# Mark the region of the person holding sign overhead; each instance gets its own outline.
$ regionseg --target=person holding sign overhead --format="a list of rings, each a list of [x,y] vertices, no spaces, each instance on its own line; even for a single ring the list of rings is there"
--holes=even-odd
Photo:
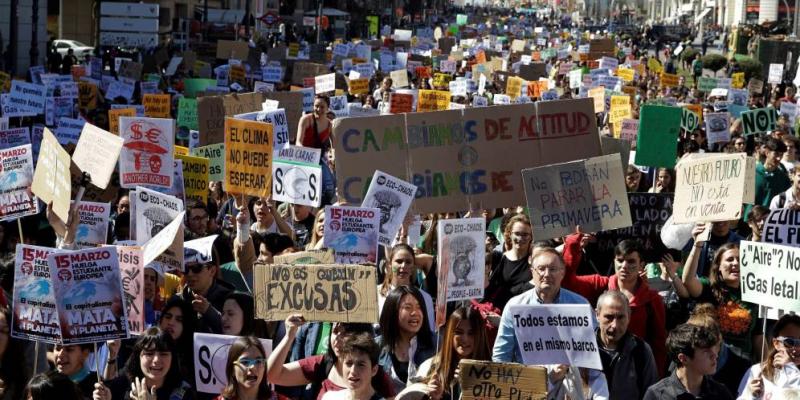
[[[225,369],[227,384],[216,400],[271,400],[271,392],[266,377],[266,352],[260,340],[253,336],[244,336],[238,338],[231,344]]]
[[[124,373],[116,378],[106,382],[94,384],[93,400],[192,400],[197,398],[191,385],[183,380],[179,368],[175,342],[169,334],[157,328],[150,328],[140,336],[135,345],[131,356],[126,364]]]
[[[321,206],[329,205],[333,203],[335,195],[335,178],[333,174],[332,161],[333,157],[332,150],[332,123],[328,116],[328,112],[330,105],[330,98],[324,95],[316,95],[314,100],[313,109],[313,113],[305,115],[299,119],[296,141],[297,146],[307,147],[321,149],[322,153],[320,159],[320,164],[322,168],[322,197]]]

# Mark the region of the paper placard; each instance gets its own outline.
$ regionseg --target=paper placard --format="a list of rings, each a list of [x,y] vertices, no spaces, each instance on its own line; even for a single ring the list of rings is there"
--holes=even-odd
[[[144,286],[144,260],[141,248],[136,246],[116,246],[119,263],[120,271],[122,278],[126,312],[127,316],[128,328],[131,335],[137,335],[145,331]]]
[[[231,345],[240,337],[235,336],[203,333],[194,333],[193,339],[195,374],[195,381],[197,385],[197,392],[216,395],[222,392],[227,384],[226,366],[228,365],[228,357]],[[272,339],[259,339],[266,353],[262,356],[267,359],[272,351]],[[262,381],[262,385],[267,384]]]
[[[131,188],[141,185],[155,186],[169,189],[172,185],[173,175],[174,120],[157,118],[120,117],[120,135],[124,141],[119,163],[120,179],[120,185],[124,188]]]
[[[725,112],[720,113],[708,113],[704,116],[707,139],[710,144],[719,143],[726,143],[730,141],[730,137],[729,124],[730,120],[729,113]]]
[[[61,339],[59,316],[57,311],[54,291],[47,259],[50,254],[59,250],[50,248],[21,244],[17,244],[16,251],[14,280],[12,321],[8,321],[11,332],[11,337],[20,339],[38,341],[54,344],[59,343]]]
[[[191,155],[198,157],[201,157],[209,159],[209,175],[208,179],[212,181],[220,181],[224,180],[224,166],[225,158],[224,143],[220,143],[191,149]]]
[[[514,316],[513,325],[519,348],[522,354],[523,363],[527,365],[566,364],[573,366],[602,370],[602,366],[593,325],[593,311],[589,304],[546,304],[542,305],[510,305],[506,312]]]
[[[255,272],[255,299],[256,317],[269,321],[280,321],[292,314],[302,313],[307,321],[350,322],[375,323],[378,321],[377,287],[375,283],[375,266],[345,265],[308,265],[256,264],[254,268]],[[312,297],[310,301],[291,295],[291,293],[304,293]]]
[[[230,118],[225,118],[225,192],[263,197],[270,197],[272,190],[272,175],[273,129],[271,124],[253,121],[247,121]]]
[[[587,233],[627,227],[631,225],[631,218],[624,183],[624,177],[619,153],[578,161],[522,170],[523,181],[525,188],[528,207],[536,217],[531,220],[535,237],[544,239],[565,236],[575,231],[575,226],[580,225]]]
[[[758,109],[744,112],[741,114],[743,130],[745,135],[749,135],[757,133],[763,133],[774,130],[776,126],[776,110],[770,106]]]
[[[376,208],[371,208],[340,206],[325,207],[325,223],[323,241],[325,247],[334,250],[336,262],[344,264],[363,264],[368,263],[373,264],[377,262],[378,242],[378,235],[380,223],[380,210]]]
[[[438,247],[438,272],[440,292],[437,297],[437,305],[439,297],[449,302],[483,297],[485,276],[484,271],[480,266],[485,263],[485,250],[486,224],[484,218],[464,218],[462,219],[449,219],[439,221],[437,227]],[[445,317],[446,312],[441,313],[442,317],[437,313],[437,323],[439,318]]]
[[[800,273],[800,249],[773,244],[747,241],[741,241],[740,246],[741,294],[743,301],[772,307],[779,304],[781,309],[787,311],[800,312]]]
[[[31,188],[34,177],[33,153],[31,144],[24,145],[0,150],[0,222],[35,214],[39,213],[39,204]]]
[[[416,186],[376,169],[374,173],[368,190],[361,205],[363,207],[377,208],[381,210],[379,236],[379,243],[386,246],[390,244],[399,230],[414,198],[417,188]]]
[[[676,171],[676,187],[674,208],[677,212],[673,215],[675,223],[709,222],[734,220],[741,217],[741,206],[743,200],[746,170],[746,155],[742,153],[732,154],[708,155],[683,159],[678,165]]]
[[[771,211],[764,224],[762,239],[763,242],[777,244],[794,247],[800,247],[800,211],[789,208],[779,208]]]
[[[91,248],[106,245],[109,227],[110,203],[104,203],[81,201],[78,206],[79,224],[75,240],[76,245],[80,248]]]
[[[106,189],[113,173],[123,146],[124,139],[109,132],[101,129],[87,122],[83,128],[76,148],[73,155],[72,160],[81,171],[89,173],[93,185],[101,189]]]
[[[53,212],[63,221],[68,221],[71,193],[71,185],[70,170],[71,160],[69,154],[63,149],[49,129],[44,128],[37,164],[34,173],[32,185],[32,192],[46,204],[53,203]]]

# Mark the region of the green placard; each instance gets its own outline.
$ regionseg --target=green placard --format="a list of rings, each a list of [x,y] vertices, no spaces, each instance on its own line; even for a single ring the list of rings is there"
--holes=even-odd
[[[177,125],[186,127],[191,130],[198,130],[197,99],[183,97],[179,99],[178,110]]]
[[[700,77],[698,83],[698,89],[703,92],[709,92],[717,87],[717,79],[710,77]]]
[[[464,14],[457,14],[457,19],[456,21],[457,25],[466,25],[468,20],[468,16]]]
[[[677,107],[661,106],[645,104],[641,107],[640,116],[640,121],[637,138],[637,149],[634,164],[644,166],[673,168],[676,164],[677,150],[677,141],[680,128],[682,109]]]
[[[194,98],[198,92],[204,92],[208,87],[212,87],[216,86],[217,82],[215,79],[204,79],[199,78],[195,79],[184,79],[184,93],[186,97]]]
[[[209,181],[220,181],[224,180],[224,164],[225,160],[224,151],[224,142],[195,148],[191,150],[191,156],[209,158]]]
[[[776,109],[771,107],[766,107],[750,111],[742,112],[741,114],[743,129],[745,135],[760,133],[764,133],[770,131],[775,130],[776,126]]]

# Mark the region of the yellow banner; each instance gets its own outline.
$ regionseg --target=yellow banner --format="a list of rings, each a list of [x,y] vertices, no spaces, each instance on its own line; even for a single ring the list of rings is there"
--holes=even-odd
[[[617,76],[625,82],[632,82],[634,79],[635,75],[635,71],[632,69],[621,67],[620,66],[617,70]]]
[[[112,109],[108,111],[109,124],[110,132],[116,135],[119,135],[119,117],[123,116],[128,117],[136,117],[136,110],[133,108],[125,108],[123,109]]]
[[[176,158],[182,160],[185,196],[187,200],[191,198],[200,200],[206,203],[208,195],[209,169],[209,158],[196,157],[180,154],[176,154]]]
[[[364,94],[368,94],[369,90],[369,78],[362,78],[358,79],[354,79],[349,81],[349,90],[350,94],[355,95]]]
[[[171,109],[170,94],[148,94],[143,95],[142,103],[144,107],[146,117],[159,118],[171,118]]]
[[[517,77],[508,77],[506,85],[506,93],[511,99],[515,99],[521,95],[521,89],[525,81],[521,78]]]
[[[627,95],[613,95],[611,98],[611,103],[609,117],[609,122],[613,124],[613,134],[615,138],[619,138],[620,136],[622,125],[622,120],[632,118],[632,112],[630,102],[630,97]]]
[[[675,74],[670,74],[662,72],[661,73],[661,86],[664,87],[677,87],[679,84],[679,76]]]
[[[273,125],[266,123],[227,118],[224,123],[225,145],[225,191],[235,194],[243,194],[262,197],[269,197],[272,191],[271,172],[271,162],[273,147]]]
[[[733,88],[740,89],[744,87],[745,81],[745,76],[744,72],[742,72],[732,73],[731,78],[732,78],[731,85]]]

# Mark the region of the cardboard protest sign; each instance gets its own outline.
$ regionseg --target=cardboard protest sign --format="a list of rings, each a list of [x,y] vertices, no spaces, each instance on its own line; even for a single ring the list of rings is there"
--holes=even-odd
[[[710,144],[719,143],[726,143],[730,141],[730,137],[729,124],[730,120],[729,113],[725,112],[720,113],[707,113],[705,116],[705,126],[707,139]]]
[[[481,218],[444,219],[437,224],[438,250],[438,272],[440,291],[437,297],[449,302],[483,297],[485,276],[484,269],[480,267],[485,264],[485,220]]]
[[[537,399],[546,398],[548,392],[547,377],[547,368],[540,366],[529,366],[513,363],[497,363],[486,361],[463,359],[459,361],[460,372],[459,377],[461,388],[462,400],[483,400],[491,398],[498,399]]]
[[[676,74],[670,74],[663,72],[661,72],[661,83],[662,87],[677,87],[679,84],[679,76]]]
[[[11,337],[54,344],[60,342],[61,333],[58,313],[55,300],[54,283],[51,279],[50,268],[47,263],[48,256],[58,250],[50,248],[18,244],[16,250],[14,280],[12,321],[8,321],[11,332]]]
[[[245,194],[262,197],[269,197],[272,191],[272,176],[273,128],[271,124],[253,121],[248,121],[225,118],[225,190],[230,193]]]
[[[403,69],[401,70],[392,71],[390,75],[392,80],[392,88],[405,88],[409,86],[407,70]]]
[[[191,150],[191,154],[196,157],[201,157],[209,159],[209,170],[208,179],[211,181],[220,181],[224,180],[224,170],[225,154],[224,143],[220,143],[201,147],[198,147]]]
[[[144,288],[144,260],[141,248],[134,246],[116,246],[121,278],[122,287],[124,294],[125,304],[129,333],[133,335],[142,333],[145,329]]]
[[[521,94],[521,90],[524,80],[518,77],[509,77],[506,82],[506,94],[513,99],[518,98]]]
[[[546,64],[542,62],[532,62],[532,63],[525,65],[524,64],[519,66],[519,71],[518,76],[523,79],[527,81],[538,81],[542,77],[546,76]]]
[[[381,171],[376,169],[372,178],[371,183],[362,203],[361,206],[378,208],[381,212],[380,216],[379,243],[388,246],[399,230],[417,191],[416,185],[411,184]]]
[[[248,43],[243,41],[217,40],[216,58],[226,60],[230,59],[245,60],[248,58],[249,48]]]
[[[63,149],[49,129],[45,128],[43,135],[37,164],[34,173],[32,185],[32,192],[46,204],[53,203],[53,212],[63,221],[68,221],[68,216],[71,196],[70,169],[71,160],[69,154]]]
[[[227,384],[226,366],[228,365],[228,356],[231,346],[238,337],[237,336],[223,335],[204,333],[194,333],[193,341],[195,366],[195,379],[197,387],[197,391],[201,393],[208,393],[216,395],[222,392]],[[272,340],[268,339],[259,339],[266,353],[262,356],[267,359],[272,351]]]
[[[168,188],[172,187],[173,171],[173,151],[175,135],[174,120],[158,118],[120,117],[120,135],[124,140],[123,148],[120,157],[119,165],[120,183],[123,188],[131,188],[140,185]]]
[[[293,265],[298,264],[311,264],[315,265],[320,264],[335,264],[335,258],[333,250],[329,249],[323,250],[310,250],[292,253],[276,256],[274,258],[274,264],[288,264]]]
[[[682,108],[664,106],[644,105],[640,109],[640,120],[637,138],[637,149],[634,162],[636,165],[673,168],[675,164],[677,155],[677,142],[682,112]]]
[[[92,184],[99,188],[104,189],[107,187],[113,173],[123,146],[124,139],[109,132],[101,129],[87,122],[83,127],[78,143],[73,155],[72,160],[81,171],[86,172],[90,175]]]
[[[181,97],[178,102],[177,119],[177,127],[184,127],[191,130],[198,130],[197,99],[194,99],[185,97]]]
[[[745,73],[743,72],[736,72],[731,75],[731,87],[733,88],[740,89],[744,87],[745,79]]]
[[[419,97],[417,103],[417,112],[439,111],[448,109],[450,101],[450,91],[430,90],[419,90]]]
[[[349,264],[377,263],[378,241],[378,234],[380,223],[380,210],[376,208],[370,208],[339,206],[330,206],[325,208],[325,223],[323,241],[324,247],[334,250],[335,263]]]
[[[605,112],[606,108],[605,101],[605,89],[602,87],[597,87],[588,90],[587,97],[592,99],[594,111],[597,113]]]
[[[596,234],[596,247],[598,255],[598,265],[607,265],[599,263],[605,261],[611,265],[614,255],[614,247],[623,240],[630,239],[636,239],[643,245],[644,253],[640,255],[645,262],[660,262],[662,257],[667,251],[666,246],[661,242],[660,231],[672,214],[673,194],[661,193],[627,193],[628,201],[631,217],[631,226],[614,230],[602,231]]]
[[[34,177],[33,154],[31,144],[9,148],[0,150],[0,221],[15,219],[29,215],[33,215],[39,213],[39,204],[31,187]]]
[[[301,312],[308,321],[353,322],[376,323],[378,319],[377,300],[377,288],[374,275],[375,267],[371,266],[349,265],[302,265],[256,264],[254,268],[255,272],[255,295],[256,317],[269,321],[283,320],[289,315]],[[305,293],[311,297],[311,301],[290,294],[293,293]]]
[[[800,268],[800,249],[775,244],[746,241],[741,241],[740,248],[741,292],[743,301],[772,307],[779,303],[781,309],[789,311],[800,312],[800,284],[798,272]]]
[[[710,92],[717,87],[717,79],[712,77],[707,77],[703,76],[698,79],[698,89],[703,92]]]
[[[620,67],[617,70],[617,76],[621,78],[624,82],[632,82],[634,79],[635,75],[635,71],[632,69]]]
[[[64,253],[51,253],[48,258],[52,280],[58,283],[53,286],[60,321],[62,344],[89,343],[128,337],[127,317],[125,311],[118,259],[115,246],[109,246]]]
[[[108,112],[109,127],[112,134],[119,135],[119,118],[123,116],[128,117],[132,117],[136,116],[136,110],[133,108],[123,108],[121,109],[110,109]]]
[[[800,247],[800,211],[789,208],[779,208],[771,211],[764,224],[762,240],[763,242],[795,247]]]
[[[290,145],[290,139],[289,124],[287,120],[286,113],[282,107],[274,110],[250,113],[236,115],[235,118],[240,119],[250,120],[267,123],[272,125],[273,135],[273,152],[274,154]],[[333,99],[331,97],[331,110],[333,110]]]
[[[601,370],[602,366],[598,350],[593,324],[593,312],[589,303],[581,304],[510,305],[508,311],[515,316],[513,324],[519,348],[522,354],[523,363],[527,365],[564,364],[574,366]]]
[[[79,224],[76,235],[75,242],[78,248],[91,248],[106,244],[108,234],[110,210],[111,208],[109,203],[99,203],[95,202],[81,201],[78,206]]]
[[[293,67],[292,74],[291,84],[296,85],[303,85],[303,78],[311,78],[330,73],[330,69],[325,65],[307,62],[295,62]]]
[[[537,238],[554,238],[567,235],[575,231],[575,226],[580,225],[587,233],[631,226],[631,220],[624,182],[624,178],[619,153],[577,161],[523,170],[522,173],[528,206],[531,210],[533,231]]]
[[[205,96],[198,99],[197,113],[198,115],[198,126],[200,133],[199,145],[203,146],[209,144],[224,143],[224,132],[225,117],[250,112],[261,111],[263,102],[265,97],[275,99],[277,91],[269,94],[259,93],[243,93],[220,96]],[[297,120],[299,120],[302,110],[298,109]]]
[[[328,73],[330,74],[319,75],[314,78],[314,91],[321,94],[335,91],[335,73]]]
[[[170,94],[143,94],[142,104],[145,106],[145,116],[153,118],[171,118],[171,107]]]
[[[742,153],[729,154],[709,155],[684,159],[677,165],[676,174],[677,180],[676,184],[674,209],[679,211],[674,214],[674,223],[681,223],[724,221],[734,220],[741,217],[741,205],[743,201],[746,170],[746,154]]]
[[[337,185],[340,197],[351,204],[360,204],[371,176],[367,170],[378,169],[394,176],[401,177],[417,186],[416,212],[441,212],[445,210],[462,210],[470,204],[491,208],[525,203],[520,170],[526,168],[596,156],[601,154],[592,99],[577,99],[470,109],[468,114],[458,110],[335,120],[333,129],[337,160]],[[435,127],[442,140],[430,137],[431,127]],[[445,183],[455,182],[464,178],[465,186]],[[557,125],[556,120],[567,122]],[[557,152],[546,149],[559,148]]]
[[[613,134],[615,138],[619,138],[621,133],[622,124],[622,120],[632,118],[633,114],[631,108],[630,97],[627,95],[612,95],[611,99],[609,115],[609,122],[613,124]]]
[[[357,79],[353,79],[349,80],[348,84],[349,88],[349,92],[351,95],[368,94],[369,92],[369,78],[361,78]]]
[[[207,203],[209,178],[209,159],[205,158],[185,155],[176,155],[175,158],[182,161],[183,183],[186,199],[197,199]]]
[[[772,106],[744,112],[741,114],[743,130],[745,135],[749,135],[757,133],[764,133],[775,129],[776,125],[776,110]]]

